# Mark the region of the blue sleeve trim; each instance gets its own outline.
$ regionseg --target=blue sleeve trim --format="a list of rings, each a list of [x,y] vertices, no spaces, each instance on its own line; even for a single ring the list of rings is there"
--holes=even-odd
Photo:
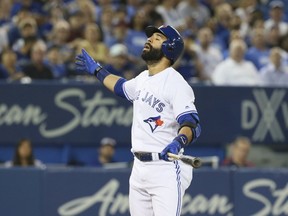
[[[179,119],[180,119],[184,116],[185,118],[186,115],[189,116],[193,115],[194,114],[198,115],[196,110],[193,111],[189,110],[191,111],[187,111],[180,114],[176,117],[176,119],[178,122],[179,124]],[[189,114],[191,114],[191,115],[187,115]]]
[[[120,78],[117,82],[114,87],[114,93],[119,96],[123,98],[127,98],[126,97],[125,93],[123,89],[123,85],[126,81],[126,79],[122,78]]]
[[[196,125],[197,124],[200,122],[199,117],[197,113],[193,113],[189,112],[191,113],[187,113],[180,116],[177,121],[180,125],[184,123],[185,122],[191,122],[191,123]]]

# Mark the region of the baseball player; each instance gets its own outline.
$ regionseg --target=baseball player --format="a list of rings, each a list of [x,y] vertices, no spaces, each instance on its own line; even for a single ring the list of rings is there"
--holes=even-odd
[[[139,74],[138,76],[128,81],[120,77],[109,73],[84,50],[76,58],[76,65],[79,71],[86,71],[90,74],[96,76],[106,87],[117,95],[127,99],[133,103],[132,146],[131,150],[134,155],[134,164],[130,178],[129,199],[130,212],[132,216],[178,216],[181,212],[182,199],[185,191],[191,183],[192,177],[192,167],[185,164],[180,161],[172,160],[166,153],[179,154],[188,144],[194,142],[199,137],[201,130],[199,123],[199,118],[194,103],[194,94],[192,89],[177,71],[171,67],[181,54],[184,46],[183,40],[179,33],[170,25],[158,27],[148,26],[145,30],[148,39],[144,46],[142,54],[142,58],[146,61],[148,69]]]

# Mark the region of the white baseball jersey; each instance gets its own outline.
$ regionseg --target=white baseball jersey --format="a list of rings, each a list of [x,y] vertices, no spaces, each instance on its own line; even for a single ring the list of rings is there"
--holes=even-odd
[[[132,152],[160,152],[176,137],[179,126],[177,121],[180,116],[184,114],[197,112],[194,103],[195,98],[193,90],[180,74],[176,70],[170,67],[150,77],[148,70],[144,71],[135,78],[125,82],[123,88],[126,98],[132,102],[133,102],[133,121],[131,133],[132,133]]]

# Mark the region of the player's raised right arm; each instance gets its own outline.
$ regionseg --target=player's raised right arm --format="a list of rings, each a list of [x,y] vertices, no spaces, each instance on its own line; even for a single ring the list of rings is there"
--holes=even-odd
[[[80,71],[87,72],[92,75],[95,75],[98,79],[100,81],[111,91],[117,94],[117,90],[118,88],[117,86],[122,84],[126,81],[122,77],[111,74],[106,70],[97,62],[89,55],[85,49],[82,49],[82,53],[76,56],[76,69]]]

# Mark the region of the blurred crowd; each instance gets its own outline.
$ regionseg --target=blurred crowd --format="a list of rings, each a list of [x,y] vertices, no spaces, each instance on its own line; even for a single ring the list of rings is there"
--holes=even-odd
[[[211,83],[217,85],[253,85],[288,86],[288,11],[283,1],[275,0],[133,0],[0,0],[0,79],[14,80],[29,79],[58,79],[73,78],[85,75],[76,71],[74,63],[75,55],[85,48],[92,56],[96,60],[105,66],[111,73],[123,76],[127,79],[131,79],[145,69],[145,64],[141,58],[142,47],[147,39],[144,30],[146,26],[168,24],[178,29],[185,41],[185,48],[181,58],[173,65],[187,81],[194,82]]]

